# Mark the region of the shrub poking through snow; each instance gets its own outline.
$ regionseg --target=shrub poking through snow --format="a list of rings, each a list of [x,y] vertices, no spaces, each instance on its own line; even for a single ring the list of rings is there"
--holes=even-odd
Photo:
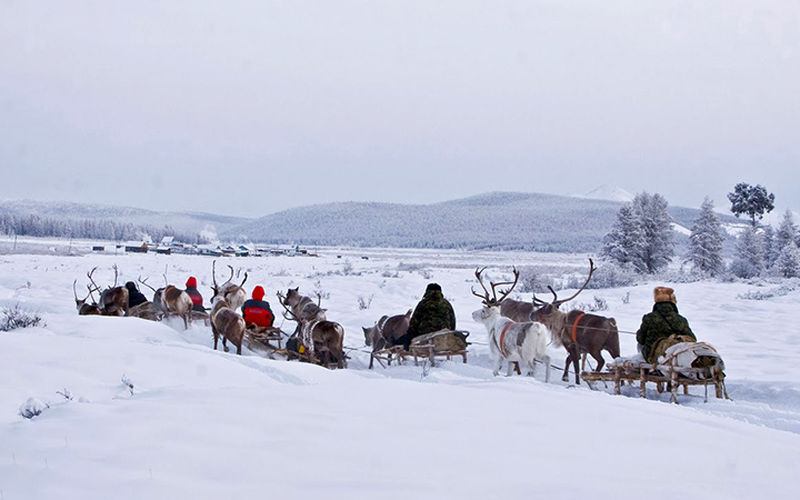
[[[592,303],[578,303],[574,305],[573,309],[582,311],[587,312],[591,312],[604,311],[608,310],[608,305],[606,300],[602,297],[594,296]]]
[[[19,410],[19,414],[24,418],[31,419],[41,414],[42,412],[50,407],[49,405],[36,398],[30,397],[25,403],[20,406]]]
[[[3,308],[0,314],[0,331],[9,331],[21,328],[25,328],[41,326],[46,326],[42,318],[37,314],[28,312],[24,310],[18,304],[12,308]]]
[[[366,298],[363,296],[359,295],[358,298],[358,304],[359,310],[365,310],[369,309],[374,298],[374,295],[370,295],[370,296]]]

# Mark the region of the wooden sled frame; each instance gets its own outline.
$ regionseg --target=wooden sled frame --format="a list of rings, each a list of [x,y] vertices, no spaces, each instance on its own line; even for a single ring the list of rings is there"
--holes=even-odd
[[[683,386],[683,393],[687,395],[689,386],[704,386],[705,390],[704,402],[708,402],[708,385],[714,385],[716,398],[721,399],[729,399],[724,381],[725,377],[724,372],[713,367],[703,368],[681,368],[680,371],[670,364],[668,365],[631,362],[622,362],[610,370],[599,372],[582,372],[581,377],[593,388],[591,383],[599,381],[606,382],[614,382],[614,394],[619,395],[621,391],[621,385],[626,381],[633,386],[638,380],[642,399],[646,397],[646,386],[648,382],[655,383],[658,393],[663,393],[665,384],[671,395],[671,402],[677,404],[677,394],[679,386]],[[684,375],[686,373],[695,375],[695,379]]]
[[[431,366],[435,366],[437,357],[449,360],[453,357],[462,356],[463,363],[467,364],[467,349],[442,351],[434,351],[434,344],[419,344],[410,346],[410,348],[407,352],[402,346],[394,346],[380,350],[371,352],[371,360],[377,360],[385,369],[386,367],[382,361],[386,361],[388,366],[391,366],[393,356],[399,365],[408,357],[413,357],[415,366],[419,366],[419,360],[424,359],[430,361]]]

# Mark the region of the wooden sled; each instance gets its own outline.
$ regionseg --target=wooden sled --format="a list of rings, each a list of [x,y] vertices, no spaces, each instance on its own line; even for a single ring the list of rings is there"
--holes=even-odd
[[[645,362],[625,361],[617,364],[608,370],[599,372],[582,372],[581,377],[592,387],[592,382],[614,382],[614,394],[619,395],[621,391],[621,386],[625,381],[632,385],[639,383],[641,397],[646,397],[646,386],[648,382],[656,384],[657,393],[663,393],[665,386],[671,393],[671,402],[677,404],[678,387],[683,386],[683,394],[688,394],[688,386],[704,386],[705,390],[704,402],[708,402],[708,386],[713,385],[715,389],[715,394],[718,399],[729,399],[724,381],[725,377],[724,371],[720,370],[715,367],[691,368],[678,368],[673,364],[650,364]]]
[[[283,333],[279,328],[273,327],[261,327],[249,324],[245,332],[245,336],[249,343],[258,347],[265,348],[271,351],[282,350]],[[270,342],[275,342],[277,348],[273,346]]]
[[[393,359],[400,365],[406,358],[410,357],[414,359],[414,365],[418,367],[420,358],[421,359],[430,361],[431,366],[435,366],[436,358],[445,358],[450,361],[453,357],[462,356],[463,363],[467,363],[467,350],[466,346],[460,349],[454,348],[442,348],[440,342],[437,342],[436,337],[457,333],[463,334],[468,337],[469,332],[462,330],[443,330],[419,336],[413,339],[408,350],[404,350],[404,346],[400,345],[388,347],[371,353],[371,360],[377,360],[382,367],[391,366]]]

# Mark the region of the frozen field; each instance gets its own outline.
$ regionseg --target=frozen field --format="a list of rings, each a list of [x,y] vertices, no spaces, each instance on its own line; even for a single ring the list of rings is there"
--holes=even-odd
[[[87,271],[97,265],[96,281],[102,286],[113,280],[112,264],[118,263],[123,282],[143,275],[160,284],[165,269],[171,282],[181,286],[189,275],[196,276],[206,300],[210,297],[211,259],[197,256],[111,255],[64,257],[41,255],[0,255],[0,306],[20,306],[43,314],[48,326],[0,334],[0,500],[47,498],[615,498],[797,498],[800,491],[795,480],[800,451],[800,333],[795,318],[800,302],[800,285],[789,282],[769,300],[742,300],[740,295],[779,287],[717,282],[674,284],[678,305],[700,339],[715,345],[726,361],[730,401],[703,400],[702,388],[695,388],[675,406],[652,390],[643,401],[632,388],[619,398],[600,386],[598,391],[565,385],[556,369],[547,385],[541,367],[535,377],[492,377],[484,328],[470,319],[480,302],[470,294],[475,266],[487,265],[494,276],[509,272],[512,265],[546,265],[586,273],[585,255],[402,250],[324,249],[320,257],[219,259],[218,270],[228,263],[249,272],[246,290],[261,283],[274,310],[280,310],[274,292],[298,285],[307,295],[320,290],[329,318],[345,327],[347,347],[353,348],[348,370],[330,371],[311,365],[269,360],[248,351],[242,357],[212,350],[211,329],[196,325],[191,329],[128,318],[77,317],[71,289],[74,278],[83,290]],[[406,366],[368,371],[361,326],[370,326],[383,314],[399,314],[415,306],[428,282],[438,281],[457,312],[458,326],[472,332],[469,365],[453,362],[432,368]],[[652,282],[634,287],[585,291],[575,302],[591,302],[594,296],[605,299],[622,332],[633,332],[652,305]],[[33,421],[19,417],[17,409],[31,396],[51,405]],[[622,355],[635,353],[635,336],[621,333]],[[551,350],[554,365],[563,366],[564,350]],[[75,397],[69,402],[55,392],[65,388]],[[121,383],[123,376],[134,384],[132,391]]]

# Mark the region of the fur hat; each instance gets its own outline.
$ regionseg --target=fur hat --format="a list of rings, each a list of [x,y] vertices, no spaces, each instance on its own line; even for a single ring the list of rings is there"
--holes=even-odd
[[[426,293],[428,292],[437,291],[441,292],[442,290],[440,285],[436,283],[431,283],[427,285],[426,289]]]
[[[666,287],[655,287],[654,292],[654,300],[656,303],[663,302],[671,302],[677,304],[677,300],[673,289]]]

